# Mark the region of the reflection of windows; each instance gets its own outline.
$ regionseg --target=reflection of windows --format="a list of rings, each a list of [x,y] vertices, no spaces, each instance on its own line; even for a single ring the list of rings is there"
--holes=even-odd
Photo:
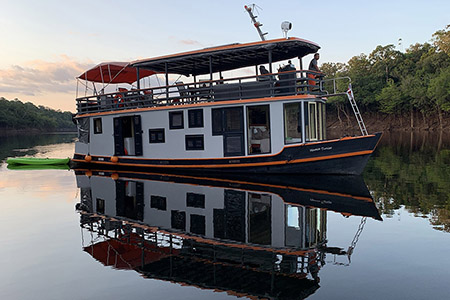
[[[171,226],[173,229],[186,230],[186,213],[183,211],[172,210],[171,213]]]
[[[272,237],[271,232],[272,225],[271,220],[271,196],[266,194],[248,193],[249,203],[248,209],[249,215],[249,242],[257,244],[266,245],[270,245]]]
[[[149,143],[164,143],[165,141],[165,133],[163,128],[159,129],[149,129]]]
[[[204,150],[204,136],[202,135],[186,135],[185,140],[186,146],[186,150]]]
[[[183,129],[184,127],[183,111],[176,111],[174,112],[169,112],[169,128],[172,129]]]
[[[103,199],[97,198],[96,201],[96,212],[100,214],[104,214],[105,212],[105,200]]]
[[[203,109],[195,109],[191,110],[188,110],[188,122],[189,128],[199,128],[204,126],[203,117]]]
[[[94,126],[94,134],[101,134],[102,132],[102,119],[100,118],[95,118],[94,120],[93,118]]]
[[[191,207],[201,208],[205,208],[205,196],[204,194],[188,193],[186,195],[186,206]]]
[[[193,233],[205,235],[205,216],[193,214],[191,215],[190,216],[190,232]]]
[[[167,201],[166,197],[151,195],[150,200],[150,207],[153,208],[160,210],[164,210],[165,212],[167,205]]]

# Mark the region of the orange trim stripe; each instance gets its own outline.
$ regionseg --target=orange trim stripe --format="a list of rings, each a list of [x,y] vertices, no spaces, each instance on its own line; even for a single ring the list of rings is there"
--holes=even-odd
[[[170,168],[174,169],[179,168],[186,168],[190,169],[197,168],[205,169],[212,168],[229,168],[244,167],[261,166],[278,165],[300,163],[316,161],[331,159],[341,158],[371,154],[374,150],[368,150],[364,151],[333,155],[310,158],[292,160],[290,161],[285,160],[279,161],[270,162],[252,163],[221,164],[199,165],[172,165],[150,164],[119,163],[115,163],[98,161],[90,161],[93,163],[108,165],[128,166],[135,167],[141,167],[164,168]],[[76,162],[81,162],[85,163],[85,161],[80,159],[71,159]]]
[[[280,151],[274,154],[262,155],[240,156],[233,156],[221,158],[186,158],[182,160],[194,160],[198,161],[217,160],[230,160],[243,159],[252,158],[269,157],[273,157],[278,155],[282,153],[285,148],[291,148],[308,146],[313,145],[323,144],[335,142],[343,140],[359,139],[362,138],[374,137],[376,135],[372,134],[367,136],[347,137],[343,138],[324,141],[315,142],[299,144],[289,145],[284,146]],[[174,161],[180,160],[181,159],[175,158],[177,159],[169,158],[159,158],[159,160]],[[147,160],[150,158],[145,158],[133,157],[133,159],[138,160]],[[89,155],[92,157],[106,157],[99,155]],[[130,158],[128,157],[120,156],[119,158]],[[85,154],[77,154],[79,155],[83,155]]]

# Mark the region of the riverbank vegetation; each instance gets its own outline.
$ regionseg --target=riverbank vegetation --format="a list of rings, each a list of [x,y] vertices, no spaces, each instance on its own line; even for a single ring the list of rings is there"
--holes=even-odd
[[[441,129],[450,126],[446,119],[450,112],[450,24],[447,27],[434,33],[430,43],[412,45],[403,52],[396,49],[395,45],[377,46],[369,55],[363,54],[353,57],[346,63],[324,63],[321,68],[328,78],[349,76],[352,80],[352,85],[356,100],[361,111],[369,115],[370,119],[382,120],[384,126],[388,120],[396,121],[395,126],[403,128],[414,128]],[[353,113],[346,97],[339,96],[330,98],[331,108],[330,113],[335,114],[341,126],[351,119],[353,123]],[[341,91],[347,87],[340,86]]]
[[[9,101],[2,97],[0,99],[0,130],[3,134],[12,133],[33,131],[40,132],[69,131],[76,131],[76,127],[72,121],[72,113],[55,110],[42,106],[36,106],[30,102],[24,103],[17,99]]]

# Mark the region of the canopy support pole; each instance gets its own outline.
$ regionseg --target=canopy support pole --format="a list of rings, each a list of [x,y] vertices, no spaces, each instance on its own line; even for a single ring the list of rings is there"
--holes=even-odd
[[[303,70],[303,62],[302,57],[299,56],[298,58],[299,62],[299,66],[300,70]],[[303,78],[303,72],[300,72],[300,77]]]
[[[212,56],[209,56],[209,64],[210,78],[211,82],[213,79],[213,75],[212,60]]]
[[[166,83],[165,81],[166,89],[166,99],[170,98],[169,97],[169,86],[168,69],[168,64],[166,61],[165,66],[165,79]]]
[[[269,66],[269,72],[272,73],[273,73],[272,68],[272,50],[269,50],[268,54]]]
[[[137,80],[137,88],[139,91],[140,87],[140,76],[139,71],[140,71],[139,67],[136,68]]]

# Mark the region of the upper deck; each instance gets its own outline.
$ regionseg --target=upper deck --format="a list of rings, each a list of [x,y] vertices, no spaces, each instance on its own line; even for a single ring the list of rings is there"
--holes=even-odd
[[[79,115],[95,112],[100,112],[159,106],[180,105],[196,103],[230,100],[256,99],[298,95],[309,95],[314,96],[327,94],[321,87],[321,73],[303,69],[302,57],[308,54],[315,53],[320,47],[315,43],[296,38],[289,38],[243,44],[234,44],[136,61],[123,66],[128,70],[134,70],[122,81],[125,83],[136,82],[136,87],[131,89],[120,88],[112,93],[94,92],[94,95],[77,98],[77,109]],[[108,83],[120,83],[118,75],[123,69],[115,75],[111,73],[111,68],[108,64],[107,70],[100,66],[100,73],[95,68],[78,77],[87,81]],[[141,88],[139,79],[156,73],[165,74],[165,84],[155,87]],[[222,72],[251,66],[255,66],[255,74],[250,76],[223,78]],[[301,70],[296,70],[293,66],[288,64],[273,71],[273,63],[293,58],[299,58]],[[169,83],[169,74],[177,74],[186,76],[190,82],[186,83],[179,81]],[[209,79],[197,80],[198,75],[209,75]],[[270,69],[263,71],[257,67],[265,64]],[[91,74],[92,70],[96,70],[99,74],[94,78]]]

